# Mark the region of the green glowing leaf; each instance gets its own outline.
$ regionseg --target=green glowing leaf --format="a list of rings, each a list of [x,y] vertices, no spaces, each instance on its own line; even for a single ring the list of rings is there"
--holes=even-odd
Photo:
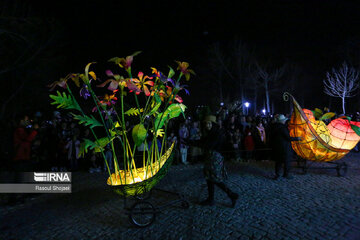
[[[112,141],[113,141],[114,137],[113,137],[109,139],[108,137],[103,137],[105,138],[101,138],[94,142],[88,139],[84,139],[84,143],[83,141],[80,145],[79,154],[79,156],[84,156],[84,154],[88,152],[88,149],[93,150],[95,151],[93,152],[99,152],[103,151],[105,146]]]
[[[170,120],[171,118],[175,118],[179,116],[182,112],[184,114],[185,109],[186,111],[186,106],[183,104],[172,104],[168,107],[169,115]]]
[[[116,64],[120,64],[121,60],[122,59],[118,57],[114,57],[108,60],[110,62],[114,62]]]
[[[186,108],[186,106],[182,104],[171,104],[166,110],[164,113],[159,113],[156,118],[154,123],[155,129],[158,129],[164,127],[165,121],[178,117],[182,112],[184,115],[184,112]]]
[[[114,138],[115,137],[113,137],[109,139],[108,137],[104,137],[102,138],[101,138],[96,141],[95,140],[95,145],[96,145],[94,149],[95,152],[99,152],[103,151],[106,145],[111,142]]]
[[[168,78],[171,78],[175,75],[175,71],[173,70],[174,69],[169,66],[169,69]]]
[[[136,108],[132,108],[125,112],[126,115],[131,116],[136,116],[140,114],[140,112],[144,112],[143,111],[143,109],[139,109],[141,110],[139,111],[140,110]]]
[[[161,99],[158,94],[155,94],[154,97],[154,101],[155,105],[148,114],[150,117],[153,114],[155,114],[161,105],[162,102]]]
[[[351,123],[351,127],[354,132],[359,136],[360,136],[360,127],[359,127],[355,125],[352,125]]]
[[[54,100],[55,101],[50,104],[54,105],[58,105],[57,108],[72,109],[78,110],[79,111],[81,110],[79,105],[78,105],[77,101],[72,98],[71,95],[67,95],[64,91],[62,95],[59,91],[57,91],[57,95],[50,95],[50,98]]]
[[[132,133],[132,137],[136,146],[140,146],[144,141],[146,138],[147,132],[143,124],[138,124],[133,128]]]
[[[78,156],[81,157],[81,156],[84,157],[85,153],[87,153],[89,148],[92,149],[94,149],[96,146],[96,144],[92,141],[88,139],[87,140],[85,137],[84,142],[80,143],[80,146]]]
[[[77,115],[73,114],[74,118],[74,119],[79,120],[79,124],[84,124],[86,126],[90,126],[88,127],[93,128],[99,126],[103,126],[99,121],[95,119],[93,115],[90,115],[90,117],[85,115],[86,116]]]
[[[319,120],[323,114],[323,111],[317,108],[316,107],[314,111],[312,111],[315,118],[316,119],[318,119]]]
[[[321,116],[319,120],[325,120],[333,118],[335,115],[335,113],[331,112],[327,113],[325,113],[325,114]]]
[[[133,56],[133,57],[138,55],[143,51],[137,51],[132,54],[129,56]]]

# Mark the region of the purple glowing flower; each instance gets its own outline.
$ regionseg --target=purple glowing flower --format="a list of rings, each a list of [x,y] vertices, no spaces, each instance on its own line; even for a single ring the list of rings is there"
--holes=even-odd
[[[82,87],[80,90],[80,96],[84,98],[85,99],[86,99],[91,96],[89,91],[86,85],[84,83]]]

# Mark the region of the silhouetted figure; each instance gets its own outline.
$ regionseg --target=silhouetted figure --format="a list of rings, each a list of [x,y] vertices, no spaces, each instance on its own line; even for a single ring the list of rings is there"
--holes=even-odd
[[[220,131],[218,126],[216,123],[216,116],[210,115],[205,117],[204,124],[205,129],[204,133],[199,141],[192,142],[196,145],[200,146],[204,151],[204,157],[205,161],[204,166],[204,174],[207,182],[208,192],[208,196],[206,200],[199,203],[202,205],[214,205],[214,186],[216,185],[226,193],[230,198],[232,203],[232,207],[234,207],[238,198],[238,194],[232,191],[225,185],[224,180],[226,173],[224,165],[224,158],[221,153],[223,143],[225,139],[224,134]]]
[[[27,164],[30,160],[31,156],[31,144],[37,134],[37,130],[39,127],[36,123],[33,127],[26,117],[25,118],[20,120],[19,125],[16,129],[14,133],[14,150],[15,154],[14,159],[13,157],[14,162]]]
[[[291,145],[291,141],[298,141],[302,138],[294,137],[290,137],[289,131],[285,123],[287,119],[284,115],[280,114],[280,115],[276,116],[275,121],[272,126],[271,131],[271,136],[270,143],[272,150],[272,158],[275,162],[275,180],[279,178],[282,165],[283,165],[283,177],[291,179],[290,173],[291,162],[292,150]]]

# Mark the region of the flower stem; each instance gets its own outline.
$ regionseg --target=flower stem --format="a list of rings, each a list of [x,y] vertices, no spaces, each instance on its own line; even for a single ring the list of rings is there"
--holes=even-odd
[[[111,176],[111,172],[105,155],[102,148],[100,148],[100,150],[106,164],[110,179],[112,186],[113,184]],[[73,100],[74,101],[79,105],[79,107],[80,111],[83,116],[86,116],[79,104],[77,102],[77,101],[68,85],[67,84],[67,89],[71,96]],[[96,141],[98,141],[98,140],[97,136],[92,128],[90,128],[90,130],[92,133]]]

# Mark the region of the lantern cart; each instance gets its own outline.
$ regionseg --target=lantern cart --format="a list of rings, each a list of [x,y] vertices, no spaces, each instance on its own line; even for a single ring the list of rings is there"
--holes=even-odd
[[[343,162],[333,162],[344,157],[359,142],[360,138],[355,132],[351,130],[350,124],[360,126],[360,122],[351,122],[348,120],[343,118],[339,118],[332,121],[326,126],[325,123],[320,120],[316,120],[311,110],[302,109],[293,96],[288,93],[284,93],[283,97],[285,101],[292,100],[293,112],[290,120],[288,126],[291,137],[301,137],[302,141],[295,141],[291,142],[293,150],[297,153],[297,166],[303,170],[303,173],[306,173],[308,169],[335,169],[338,176],[345,176],[347,169],[347,164]],[[313,166],[317,163],[325,163],[329,165],[328,167]]]
[[[338,177],[342,177],[346,176],[347,171],[348,167],[346,163],[344,162],[338,163],[340,162],[327,162],[325,163],[329,165],[327,166],[314,166],[315,164],[315,162],[311,161],[309,161],[298,156],[296,157],[297,167],[301,169],[303,174],[306,174],[309,169],[335,169]]]
[[[160,169],[155,175],[143,181],[132,184],[117,185],[111,186],[112,190],[119,195],[124,198],[124,206],[125,214],[127,214],[131,223],[136,226],[142,228],[150,226],[155,220],[157,214],[167,207],[175,205],[180,203],[180,206],[185,209],[189,208],[189,202],[185,198],[183,194],[178,193],[165,190],[154,187],[166,174],[173,160],[172,147],[164,154],[165,161],[164,165]],[[159,206],[154,205],[151,201],[151,197],[154,190],[173,195],[177,197],[175,200],[171,200],[164,204]],[[129,200],[131,203],[127,204]]]
[[[189,203],[184,199],[183,195],[177,194],[178,199],[163,206],[155,207],[149,200],[151,191],[165,175],[172,162],[172,153],[175,143],[174,141],[168,150],[165,144],[167,126],[170,120],[178,117],[185,112],[186,108],[178,94],[181,90],[188,92],[180,82],[184,76],[188,81],[191,74],[195,74],[189,67],[189,63],[176,61],[178,73],[177,81],[172,79],[176,74],[171,66],[167,75],[152,67],[152,75],[148,76],[138,71],[137,78],[133,77],[131,70],[132,59],[141,52],[138,51],[125,58],[114,57],[108,60],[127,72],[128,78],[115,74],[111,70],[107,70],[106,75],[111,78],[95,86],[98,87],[105,87],[112,92],[99,97],[94,91],[93,86],[97,79],[96,74],[89,69],[94,62],[86,64],[84,73],[72,73],[49,85],[52,91],[57,86],[67,89],[67,93],[57,91],[57,95],[49,95],[54,100],[51,104],[61,108],[74,111],[73,116],[81,124],[88,127],[95,140],[86,139],[80,144],[79,155],[87,153],[89,149],[95,152],[101,152],[107,166],[110,175],[107,182],[115,192],[125,199],[125,210],[133,224],[140,227],[149,226],[155,219],[156,214],[164,207],[180,202],[183,207],[189,207]],[[97,120],[92,114],[86,114],[74,96],[70,86],[70,80],[74,83],[76,87],[80,88],[80,96],[86,99],[90,97],[95,105],[92,111],[98,113],[101,121]],[[143,153],[143,167],[136,167],[134,156],[136,148],[147,142],[147,137],[151,138],[151,145],[146,144]],[[111,172],[103,149],[109,146],[114,157],[114,173]],[[124,162],[123,169],[120,169],[117,159],[115,142],[120,144]],[[140,119],[133,127],[130,134],[126,125],[125,116],[130,118],[135,117]],[[129,92],[134,97],[136,106],[132,107],[124,101]],[[101,137],[92,129],[96,127],[103,128],[107,136]],[[127,199],[135,199],[134,203],[128,208],[126,203]],[[156,143],[162,137],[162,143]],[[159,146],[165,146],[160,151]],[[114,107],[118,103],[119,108]],[[131,139],[127,138],[131,135]]]

